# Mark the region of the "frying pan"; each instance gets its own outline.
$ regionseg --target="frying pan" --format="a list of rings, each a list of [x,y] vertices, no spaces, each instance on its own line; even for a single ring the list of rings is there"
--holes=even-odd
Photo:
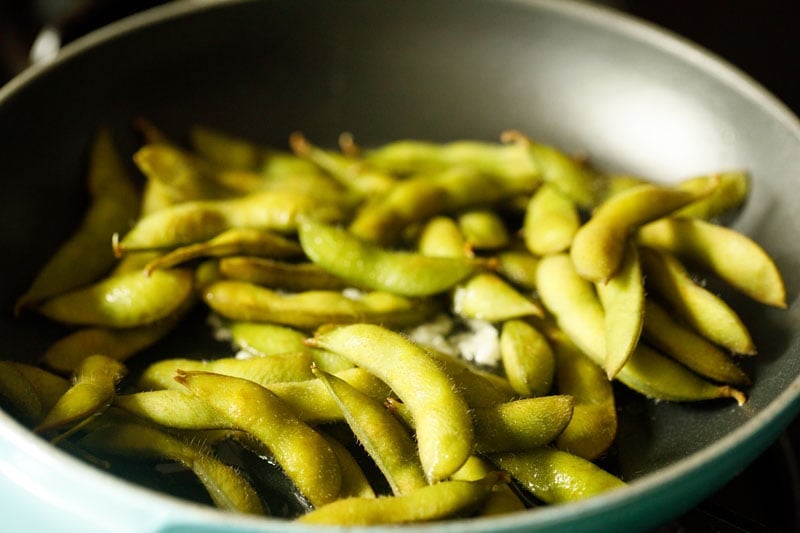
[[[75,226],[87,201],[82,185],[86,143],[98,124],[111,125],[128,154],[139,144],[130,124],[137,117],[146,117],[179,140],[191,124],[204,124],[269,145],[284,146],[289,132],[299,130],[318,143],[332,145],[341,131],[351,131],[362,145],[376,144],[399,138],[497,140],[502,131],[513,128],[572,153],[584,153],[603,170],[643,175],[667,183],[698,174],[733,168],[747,169],[753,177],[751,197],[731,225],[760,242],[776,260],[787,284],[789,310],[768,309],[719,288],[750,327],[760,355],[743,363],[755,382],[743,407],[724,401],[695,404],[656,403],[620,388],[620,430],[613,460],[630,487],[578,503],[532,510],[524,513],[409,528],[418,531],[642,530],[652,528],[687,510],[738,473],[773,442],[800,410],[798,314],[800,199],[795,193],[800,162],[800,124],[781,103],[737,69],[669,33],[606,9],[580,3],[542,0],[512,1],[267,0],[187,1],[160,6],[106,27],[68,46],[54,63],[29,69],[0,90],[1,241],[5,264],[0,285],[0,343],[4,357],[34,361],[54,336],[46,323],[12,318],[13,303],[47,257]],[[54,531],[98,529],[149,531],[301,531],[285,521],[232,516],[119,479],[71,457],[33,435],[4,413],[0,413],[0,514],[11,529],[38,526]],[[205,347],[188,335],[169,344],[176,356]]]

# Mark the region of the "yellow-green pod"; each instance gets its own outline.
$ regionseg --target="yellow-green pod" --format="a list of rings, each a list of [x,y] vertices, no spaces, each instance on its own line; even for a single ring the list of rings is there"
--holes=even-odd
[[[566,395],[553,395],[534,398],[526,398],[492,406],[473,409],[472,413],[475,435],[475,452],[486,453],[524,450],[548,444],[555,440],[569,423],[573,412],[573,397]]]
[[[261,257],[226,257],[219,260],[220,274],[226,278],[241,281],[292,292],[298,292],[314,290],[341,290],[354,285],[313,263],[305,262],[287,262]]]
[[[708,197],[693,203],[677,211],[674,216],[698,218],[705,220],[714,220],[741,207],[749,195],[749,176],[747,172],[741,171],[729,171],[687,179],[677,183],[676,187],[685,190],[701,190],[707,187],[710,181],[717,181],[718,185]]]
[[[475,209],[460,214],[457,220],[459,227],[470,249],[481,250],[496,250],[506,247],[510,242],[510,236],[503,220],[496,212],[486,209]]]
[[[747,327],[737,313],[721,298],[697,282],[680,261],[673,255],[653,248],[640,247],[640,255],[646,278],[647,288],[664,301],[684,321],[710,341],[738,354],[751,355],[757,351]]]
[[[297,352],[263,357],[255,357],[243,359],[232,357],[226,357],[212,360],[202,360],[179,358],[159,360],[147,366],[141,373],[137,383],[140,389],[158,389],[181,388],[174,380],[176,369],[187,371],[206,371],[246,379],[263,385],[276,382],[309,380],[313,378],[311,371],[312,358],[308,353]]]
[[[485,503],[477,512],[477,516],[492,516],[521,511],[525,509],[525,505],[507,482],[498,482]],[[474,454],[467,461],[451,478],[452,480],[474,481],[481,479],[496,471],[495,467],[486,460]]]
[[[328,323],[374,322],[400,328],[415,325],[429,318],[437,309],[437,303],[431,300],[407,298],[386,292],[377,291],[347,295],[337,291],[307,291],[299,293],[282,293],[244,282],[221,280],[206,287],[203,294],[204,301],[212,310],[229,319],[239,321],[270,322],[303,329],[313,329]]]
[[[401,496],[389,496],[377,498],[345,498],[319,508],[297,518],[296,522],[307,524],[323,524],[341,526],[362,526],[385,524],[400,524],[426,522],[469,516],[482,506],[491,494],[495,485],[505,477],[495,472],[477,481],[449,480],[426,486]]]
[[[637,237],[641,244],[672,253],[689,264],[717,276],[733,288],[761,303],[780,308],[786,308],[786,297],[783,279],[776,265],[764,249],[748,237],[732,229],[697,219],[681,218],[666,218],[646,225],[639,229]]]
[[[304,218],[298,228],[300,243],[307,256],[325,269],[359,286],[390,292],[405,296],[428,296],[446,291],[475,272],[480,263],[474,259],[463,257],[433,257],[416,253],[390,250],[362,241],[344,229]]]
[[[214,178],[215,169],[207,162],[193,154],[186,152],[173,144],[163,143],[154,143],[143,146],[133,154],[133,160],[141,172],[151,181],[157,181],[166,186],[167,193],[173,203],[178,203],[193,200],[221,198],[233,196],[234,192],[221,186]]]
[[[527,251],[510,249],[500,252],[497,256],[497,273],[514,285],[523,289],[534,291],[536,288],[536,270],[539,258]]]
[[[16,302],[15,312],[43,301],[94,282],[110,270],[115,261],[110,245],[111,236],[116,232],[124,231],[138,215],[139,205],[139,195],[118,153],[110,130],[101,127],[92,142],[87,178],[91,202],[79,226],[39,271],[28,289]]]
[[[313,506],[317,507],[338,499],[341,487],[341,472],[336,455],[323,437],[306,424],[280,399],[262,386],[244,379],[203,372],[179,372],[175,378],[193,394],[199,397],[229,421],[230,427],[245,431],[258,439],[269,448],[275,459],[295,485],[300,493],[306,497]]]
[[[225,510],[258,515],[265,514],[259,495],[250,483],[237,469],[222,462],[213,455],[211,449],[197,439],[184,439],[170,435],[155,427],[121,414],[96,422],[79,442],[80,446],[94,453],[136,459],[147,459],[156,458],[176,461],[192,471],[207,490],[216,507]]]
[[[629,242],[619,269],[606,283],[596,283],[596,291],[603,308],[606,347],[604,367],[609,379],[613,379],[629,360],[638,342],[641,334],[644,317],[645,295],[642,273],[637,246],[633,243]]]
[[[392,177],[378,170],[373,169],[363,162],[332,151],[324,150],[312,144],[300,132],[295,132],[290,135],[289,142],[291,148],[295,155],[312,162],[338,180],[345,188],[365,197],[386,192],[394,185],[395,181]]]
[[[528,316],[542,316],[542,309],[533,299],[525,296],[497,275],[492,273],[485,272],[474,275],[456,288],[453,294],[453,312],[462,317],[497,322]]]
[[[262,357],[295,352],[307,352],[317,366],[327,372],[336,372],[354,367],[352,363],[344,357],[321,350],[311,348],[304,343],[307,334],[289,327],[276,324],[266,323],[233,321],[224,326],[230,336],[231,341],[236,348],[244,351],[254,357]]]
[[[679,361],[699,374],[715,381],[740,386],[747,386],[751,384],[751,380],[744,371],[740,369],[729,355],[722,351],[713,344],[679,322],[664,308],[653,300],[647,299],[644,326],[644,331],[648,340],[667,354]]]
[[[190,296],[181,307],[164,318],[152,323],[141,326],[125,328],[97,327],[81,328],[60,338],[48,347],[42,358],[42,364],[60,373],[72,373],[87,356],[100,353],[122,362],[156,343],[171,332],[193,306],[196,299]]]
[[[527,205],[522,230],[524,241],[528,249],[535,255],[545,255],[562,252],[568,249],[580,225],[580,219],[577,207],[572,201],[552,185],[545,183],[532,195]]]
[[[38,397],[42,407],[41,416],[46,415],[63,395],[71,385],[70,381],[63,377],[36,366],[29,364],[17,362],[11,362],[16,371],[20,373],[32,387]]]
[[[615,440],[618,424],[614,391],[603,369],[584,354],[559,330],[549,332],[554,347],[554,352],[556,359],[556,389],[558,393],[573,396],[574,404],[571,420],[562,433],[556,438],[555,444],[558,448],[592,461],[603,455],[608,450]]]
[[[224,231],[235,228],[246,228],[275,231],[281,233],[293,233],[296,229],[298,216],[308,213],[324,221],[340,221],[346,214],[347,208],[327,200],[316,199],[307,195],[285,191],[263,191],[236,198],[227,199],[190,201],[160,209],[140,219],[121,239],[117,237],[113,243],[115,253],[120,256],[133,251],[169,249],[210,240]]]
[[[471,252],[465,239],[456,221],[450,217],[444,216],[438,216],[430,219],[423,227],[417,243],[417,250],[424,255],[447,257],[459,257],[470,256]]]
[[[487,407],[512,400],[518,396],[510,382],[505,378],[489,371],[483,370],[463,359],[434,350],[429,350],[429,354],[439,362],[453,381],[456,387],[470,408]]]
[[[66,324],[123,328],[143,326],[166,318],[181,309],[192,295],[193,283],[193,274],[190,270],[178,269],[155,271],[147,277],[141,270],[105,278],[92,285],[66,293],[48,300],[39,307],[40,314],[52,320]]]
[[[237,255],[262,256],[278,259],[298,258],[302,256],[302,250],[296,242],[273,232],[248,228],[235,228],[223,232],[208,241],[179,247],[148,262],[145,268],[145,272],[149,273],[156,269],[170,268],[187,262],[196,259],[208,257],[223,257]]]
[[[663,217],[692,202],[707,196],[713,189],[713,184],[706,189],[698,192],[683,190],[651,184],[643,184],[624,191],[610,198],[595,209],[590,219],[575,234],[570,252],[576,270],[585,279],[595,282],[604,283],[617,271],[623,260],[628,239],[640,226]]]
[[[346,447],[335,438],[329,435],[323,433],[323,436],[327,441],[336,455],[339,462],[342,474],[342,482],[340,498],[358,497],[367,498],[374,498],[376,495],[366,475],[358,462]]]
[[[511,385],[517,393],[523,396],[543,396],[551,390],[555,371],[555,361],[553,353],[547,339],[532,325],[522,320],[515,319],[505,322],[502,327],[500,338],[500,352],[505,375]]]
[[[11,412],[20,417],[24,423],[36,423],[42,418],[44,409],[40,398],[31,382],[18,370],[12,361],[0,361],[0,398],[5,400]]]
[[[210,161],[224,167],[255,170],[262,164],[265,156],[265,149],[251,142],[222,131],[202,125],[194,125],[189,130],[190,143],[193,149]]]
[[[154,423],[164,427],[185,430],[222,430],[231,428],[230,421],[199,397],[183,389],[169,389],[153,390],[117,395],[114,399],[114,406],[140,418]]]
[[[516,131],[508,131],[503,133],[503,140],[508,141],[525,148],[543,181],[552,185],[582,209],[589,209],[595,206],[603,191],[604,183],[603,176],[578,159],[569,156],[563,152],[551,146],[535,142]]]
[[[118,383],[127,373],[127,368],[116,360],[100,355],[93,355],[85,359],[75,372],[72,386],[65,392],[34,430],[38,433],[49,433],[67,427],[73,426],[101,412],[109,406],[116,394],[116,387]]]
[[[393,494],[398,495],[405,494],[428,484],[419,459],[416,444],[404,425],[380,402],[362,393],[334,375],[333,376],[316,369],[315,374],[331,393],[342,411],[345,419],[356,437],[386,479]]]
[[[411,342],[402,335],[379,326],[367,324],[355,324],[318,331],[310,341],[312,345],[344,355],[356,364],[372,372],[388,385],[413,413],[421,462],[427,479],[432,482],[444,479],[457,471],[471,453],[473,440],[472,424],[467,405],[462,396],[455,391],[453,382],[425,350]],[[381,353],[382,357],[376,358],[375,353]]]
[[[567,254],[557,254],[543,258],[537,270],[537,284],[542,302],[555,318],[558,325],[577,346],[598,365],[602,366],[605,362],[605,352],[604,313],[592,284],[577,274]],[[718,386],[703,379],[683,366],[640,342],[627,362],[615,378],[630,388],[648,397],[670,401],[692,401],[730,397],[735,399],[741,406],[746,399],[743,393],[726,385]]]
[[[541,447],[526,451],[491,454],[488,458],[496,465],[506,471],[521,484],[523,488],[547,504],[558,504],[582,500],[594,496],[625,486],[623,481],[590,461],[564,451],[548,447]]]

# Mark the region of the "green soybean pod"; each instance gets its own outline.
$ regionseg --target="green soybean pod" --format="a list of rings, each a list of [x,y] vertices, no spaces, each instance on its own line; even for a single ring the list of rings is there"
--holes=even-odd
[[[713,185],[706,189],[698,192],[693,192],[651,184],[644,184],[630,188],[606,200],[593,211],[592,216],[575,234],[570,251],[577,272],[586,279],[595,282],[606,282],[618,269],[624,257],[627,242],[630,236],[641,226],[663,217],[680,208],[706,196],[713,190]]]
[[[553,344],[556,361],[556,389],[558,393],[572,396],[574,400],[572,416],[568,425],[557,438],[555,442],[556,447],[589,460],[593,460],[603,455],[613,443],[617,434],[618,423],[614,391],[605,371],[577,348],[561,330],[551,329],[548,333]]]
[[[181,386],[174,381],[175,372],[178,368],[185,371],[206,371],[246,379],[263,385],[269,383],[288,381],[299,381],[308,380],[313,378],[310,368],[312,363],[311,355],[304,352],[295,352],[263,357],[243,358],[227,357],[211,360],[201,360],[182,358],[165,359],[157,361],[147,366],[140,375],[136,385],[140,388],[145,389],[177,388]]]
[[[553,395],[534,398],[525,398],[492,406],[473,409],[472,413],[475,436],[475,452],[486,453],[524,450],[548,444],[555,440],[569,423],[572,416],[574,400],[570,395]]]
[[[729,171],[708,175],[698,176],[678,182],[675,187],[685,190],[700,190],[708,186],[708,182],[712,180],[718,181],[718,185],[712,193],[707,197],[682,208],[676,212],[674,216],[698,218],[709,221],[714,220],[742,206],[748,197],[750,185],[748,172],[743,171]]]
[[[302,421],[285,403],[264,387],[244,379],[202,372],[179,372],[176,377],[191,393],[199,397],[228,420],[231,428],[243,430],[254,436],[269,448],[277,462],[300,491],[315,508],[337,499],[341,488],[341,472],[337,457],[323,437]]]
[[[564,451],[548,447],[541,447],[525,451],[490,454],[488,457],[493,463],[507,472],[532,494],[547,504],[558,504],[582,500],[594,496],[625,486],[623,481],[590,461]]]
[[[172,389],[147,390],[138,392],[117,395],[114,399],[114,406],[141,419],[146,420],[164,427],[186,430],[217,430],[230,429],[231,425],[229,420],[210,406],[201,398],[185,390]]]
[[[526,246],[534,255],[545,255],[562,252],[568,249],[576,232],[580,226],[580,219],[577,207],[573,202],[552,185],[545,183],[540,186],[531,197],[526,207],[522,231]]]
[[[603,307],[606,350],[604,367],[609,379],[613,379],[629,360],[639,341],[643,325],[645,301],[644,283],[637,246],[629,241],[620,268],[606,283],[596,283],[596,291]]]
[[[538,265],[539,258],[526,250],[508,249],[497,253],[497,273],[518,288],[534,291],[536,290],[536,269]]]
[[[10,362],[14,369],[23,376],[32,387],[40,402],[42,408],[40,413],[42,417],[52,409],[52,408],[69,388],[71,384],[69,380],[61,376],[34,365],[20,362]]]
[[[471,251],[464,236],[457,223],[454,219],[446,216],[435,216],[425,223],[418,240],[417,247],[418,251],[424,255],[446,257],[463,257],[471,255]]]
[[[4,399],[11,411],[28,423],[37,423],[43,415],[43,407],[42,402],[33,385],[11,361],[0,361],[0,398]]]
[[[481,272],[471,277],[454,289],[452,304],[454,313],[464,318],[478,319],[493,322],[499,322],[527,316],[542,316],[543,310],[533,299],[525,296],[499,276],[488,272]]]
[[[228,257],[220,259],[219,268],[221,275],[228,279],[237,280],[291,292],[300,292],[312,290],[342,290],[353,285],[313,263],[307,262],[292,262],[280,261],[270,258],[245,256],[247,257]]]
[[[300,331],[289,327],[276,324],[251,322],[233,321],[226,325],[231,341],[236,348],[245,352],[254,357],[262,357],[297,352],[307,352],[317,366],[327,372],[336,372],[350,368],[354,366],[347,358],[323,350],[319,350],[308,347],[304,342],[307,335]]]
[[[136,271],[105,278],[91,285],[55,297],[42,304],[38,310],[45,317],[65,324],[122,328],[144,326],[165,318],[178,311],[192,295],[193,283],[193,274],[190,270],[180,269],[172,269],[165,271],[157,271],[148,276],[140,271]]]
[[[598,365],[603,366],[605,358],[604,314],[592,284],[577,274],[568,255],[563,254],[544,257],[537,270],[537,284],[542,302],[554,316],[558,325],[577,346]],[[640,342],[627,362],[615,378],[630,388],[648,397],[670,401],[691,401],[729,397],[734,398],[741,406],[746,400],[744,393],[726,385],[718,386],[703,379],[683,366]]]
[[[234,228],[225,231],[207,241],[179,247],[148,262],[144,269],[149,274],[154,270],[174,267],[196,259],[208,257],[224,257],[236,255],[265,256],[275,258],[297,258],[302,256],[302,250],[296,242],[276,233],[270,231],[247,228]]]
[[[466,403],[461,395],[457,393],[450,378],[424,349],[413,343],[400,334],[376,325],[364,324],[355,324],[318,331],[309,341],[312,346],[320,347],[342,354],[383,380],[411,410],[415,424],[421,462],[427,479],[431,482],[446,479],[464,463],[471,453],[473,441],[472,423]],[[381,354],[380,359],[374,354]]]
[[[510,235],[502,218],[494,211],[486,208],[469,210],[460,214],[457,220],[459,227],[466,240],[469,247],[476,250],[497,250],[506,247],[510,242]]]
[[[350,295],[337,291],[306,291],[298,293],[282,293],[248,283],[229,280],[220,280],[205,287],[203,294],[204,301],[212,310],[229,319],[238,321],[269,322],[310,330],[329,323],[375,322],[394,327],[408,327],[424,321],[438,309],[438,303],[431,299],[409,298],[387,292],[377,291]]]
[[[480,263],[474,259],[463,257],[433,257],[411,252],[392,251],[365,242],[341,228],[304,218],[297,229],[300,243],[309,258],[327,270],[359,286],[390,292],[405,296],[428,296],[446,291],[475,272]]]
[[[747,236],[732,229],[698,219],[682,218],[664,218],[641,227],[636,235],[640,244],[671,253],[687,263],[711,274],[722,280],[736,290],[763,304],[786,309],[785,286],[780,272],[772,259],[763,248]]]
[[[738,354],[753,355],[757,351],[747,327],[737,313],[723,299],[695,281],[692,275],[676,257],[669,253],[652,248],[641,246],[640,252],[643,268],[647,276],[647,287],[671,308],[684,321],[699,333],[714,343]]]
[[[38,433],[48,433],[64,428],[73,426],[106,409],[112,402],[116,394],[116,387],[119,382],[127,373],[126,367],[117,361],[102,355],[94,355],[86,358],[76,370],[74,376],[73,384],[52,407],[44,418],[33,430]]]
[[[492,492],[494,486],[503,479],[503,475],[495,472],[477,481],[449,480],[420,488],[406,495],[375,498],[346,498],[330,503],[297,518],[296,522],[306,524],[322,524],[344,526],[415,523],[434,521],[471,515],[484,504]]]
[[[254,488],[237,469],[222,462],[214,456],[209,448],[196,439],[184,439],[170,435],[155,427],[121,414],[97,422],[79,442],[80,445],[94,453],[138,459],[164,458],[178,462],[193,472],[204,486],[216,507],[225,510],[258,515],[266,514],[260,499]]]
[[[346,421],[361,445],[372,459],[385,477],[393,494],[398,495],[404,494],[428,484],[418,456],[416,444],[405,427],[382,403],[362,393],[343,380],[316,369],[315,374],[327,388],[336,401],[343,413]]]
[[[43,301],[94,282],[110,270],[116,260],[108,244],[114,231],[123,231],[138,214],[139,196],[117,150],[110,129],[100,128],[92,141],[88,163],[87,180],[91,197],[90,204],[79,226],[46,263],[36,275],[31,285],[15,304],[16,313],[27,307],[34,306]]]
[[[484,504],[477,512],[477,516],[493,516],[525,510],[525,505],[508,483],[501,480],[495,486]],[[496,472],[496,468],[488,461],[477,455],[472,455],[467,461],[451,478],[452,480],[476,481]]]
[[[740,369],[729,355],[718,348],[713,344],[676,320],[672,316],[667,310],[653,300],[647,299],[644,326],[644,330],[648,340],[663,351],[699,374],[715,381],[740,386],[747,386],[751,384],[751,380],[744,371]]]
[[[457,389],[471,408],[486,407],[512,400],[518,396],[510,382],[505,378],[489,371],[482,370],[476,366],[458,357],[450,355],[434,350],[429,350],[429,354],[436,359],[453,381]]]
[[[522,320],[517,319],[503,322],[500,338],[500,354],[505,375],[511,385],[517,393],[523,396],[541,396],[546,394],[551,390],[555,371],[555,359],[551,348],[545,336],[530,324]]]

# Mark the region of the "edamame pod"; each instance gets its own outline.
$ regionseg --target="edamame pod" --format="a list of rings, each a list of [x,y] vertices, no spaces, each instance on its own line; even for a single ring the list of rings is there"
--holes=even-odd
[[[346,421],[360,443],[385,477],[393,494],[398,495],[405,494],[428,484],[420,462],[415,443],[405,427],[381,403],[362,393],[342,380],[317,369],[314,373],[326,387],[334,398],[342,411]]]
[[[577,274],[568,255],[560,254],[543,258],[537,271],[537,284],[542,302],[554,316],[558,325],[579,348],[597,364],[603,366],[605,358],[604,314],[592,284]],[[627,363],[615,378],[630,388],[648,397],[670,401],[690,401],[730,397],[736,399],[741,406],[746,399],[743,393],[726,385],[718,386],[704,380],[683,366],[640,342]]]
[[[640,255],[647,278],[646,286],[660,297],[675,312],[688,324],[708,340],[737,354],[752,355],[757,351],[747,327],[737,313],[721,298],[696,282],[680,261],[671,254],[648,247],[640,247]]]
[[[498,322],[528,316],[542,316],[543,311],[533,299],[526,297],[498,276],[492,273],[485,272],[476,274],[455,289],[452,300],[453,312],[464,318],[485,320],[491,322]]]
[[[610,198],[595,209],[590,219],[575,234],[570,252],[576,271],[587,280],[604,283],[617,271],[623,259],[628,238],[640,226],[663,217],[678,209],[711,193],[713,187],[697,192],[693,192],[650,184],[643,184],[624,191]]]
[[[118,395],[114,400],[114,406],[142,419],[152,422],[164,427],[186,430],[216,430],[229,429],[231,425],[229,420],[214,409],[201,398],[183,389],[171,389],[153,390]]]
[[[199,397],[228,420],[231,428],[243,430],[257,438],[269,448],[276,460],[296,486],[299,492],[306,497],[313,506],[317,507],[333,501],[339,496],[341,485],[341,472],[336,455],[322,436],[300,420],[284,402],[264,387],[244,379],[203,372],[179,372],[175,379],[186,386],[191,393]]]
[[[73,384],[63,395],[50,410],[42,421],[33,430],[38,433],[49,433],[53,431],[77,424],[102,411],[108,407],[116,394],[116,387],[118,383],[127,372],[126,368],[116,360],[100,355],[93,355],[85,359],[75,372]]]
[[[206,371],[246,379],[263,385],[270,383],[288,381],[302,381],[314,378],[310,369],[312,362],[311,356],[307,353],[297,352],[270,356],[241,359],[233,357],[227,357],[211,360],[198,360],[182,358],[164,359],[150,364],[141,374],[137,382],[140,389],[153,389],[174,388],[178,387],[173,378],[177,369],[188,371]]]
[[[6,400],[8,406],[13,412],[27,423],[37,423],[43,415],[43,408],[42,403],[34,387],[30,382],[17,368],[15,364],[10,361],[0,361],[0,398]]]
[[[283,262],[268,258],[256,257],[226,257],[219,261],[219,273],[226,278],[246,282],[271,288],[294,292],[299,292],[317,290],[342,290],[353,285],[313,263],[301,262]]]
[[[192,260],[207,257],[223,257],[237,255],[264,256],[278,259],[297,258],[302,256],[302,250],[297,243],[273,232],[248,228],[234,228],[223,232],[208,241],[179,247],[148,262],[144,269],[149,274],[154,270],[174,267]]]
[[[761,303],[780,308],[786,308],[784,283],[778,268],[764,249],[748,237],[731,229],[697,219],[679,218],[667,218],[645,225],[639,229],[637,237],[640,244],[671,253],[690,264],[718,277],[733,288]]]
[[[537,189],[531,197],[526,207],[522,231],[526,246],[534,255],[545,255],[562,252],[568,249],[576,232],[580,226],[580,220],[577,208],[573,202],[552,185],[545,183]]]
[[[475,272],[480,263],[473,259],[462,257],[433,257],[411,252],[391,251],[362,241],[343,229],[306,218],[299,223],[298,232],[301,245],[306,254],[311,260],[332,273],[357,285],[377,290],[391,292],[405,296],[428,296],[446,291]]]
[[[323,524],[345,526],[412,523],[440,520],[470,515],[484,504],[496,483],[504,479],[500,473],[493,473],[477,481],[465,481],[457,480],[445,481],[424,487],[402,496],[391,496],[376,498],[347,498],[336,501],[299,517],[296,521],[305,524]]]
[[[553,395],[534,398],[526,398],[492,406],[473,409],[472,413],[475,436],[475,452],[482,453],[502,452],[524,450],[548,444],[558,437],[570,421],[573,411],[573,397],[566,395]]]
[[[587,460],[564,451],[548,447],[541,447],[521,452],[514,452],[494,454],[489,455],[489,459],[499,467],[506,471],[514,478],[529,492],[547,504],[557,504],[581,500],[625,486],[623,481]]]
[[[730,357],[704,338],[697,334],[674,319],[669,312],[653,300],[648,299],[646,303],[644,330],[647,337],[652,343],[666,353],[701,375],[718,382],[726,383],[738,386],[746,386],[751,384],[751,380],[735,363]]]
[[[698,191],[707,187],[710,181],[716,180],[718,185],[710,195],[678,210],[673,216],[698,218],[709,221],[714,220],[740,207],[747,198],[749,191],[749,176],[747,172],[741,171],[730,171],[715,174],[695,177],[677,183],[676,187],[685,190],[693,190]]]
[[[67,379],[36,366],[29,364],[17,362],[11,362],[16,371],[22,375],[32,387],[41,404],[41,417],[47,414],[69,388],[72,384]],[[41,420],[36,420],[35,424]]]
[[[525,505],[520,499],[516,492],[512,489],[508,482],[498,482],[485,503],[478,511],[477,516],[492,516],[525,510]],[[451,478],[453,480],[476,481],[485,477],[496,471],[493,465],[479,456],[473,455],[467,461]]]
[[[479,250],[497,250],[509,245],[510,237],[504,222],[496,212],[486,209],[473,209],[460,214],[457,220],[460,229],[470,249]]]
[[[108,242],[114,232],[123,231],[138,214],[139,196],[118,154],[110,130],[101,127],[92,142],[87,179],[92,201],[80,225],[47,262],[37,274],[30,287],[16,302],[15,312],[19,313],[21,309],[36,305],[43,301],[94,282],[110,270],[115,260]]]
[[[452,381],[425,350],[411,342],[399,334],[379,326],[364,324],[355,324],[318,331],[309,341],[312,346],[324,348],[344,355],[360,366],[372,372],[388,385],[410,409],[414,419],[421,461],[427,479],[431,482],[445,479],[452,474],[464,463],[471,453],[473,438],[472,423],[466,402],[455,390]]]
[[[528,251],[510,249],[497,254],[497,271],[503,278],[507,280],[515,286],[528,290],[535,291],[536,287],[535,281],[536,277],[536,270],[539,259]]]
[[[193,281],[193,274],[190,270],[177,269],[152,272],[151,276],[146,276],[141,270],[109,277],[89,286],[66,293],[48,300],[39,307],[40,314],[52,320],[67,324],[121,328],[143,326],[168,317],[179,310],[192,295]]]
[[[346,295],[337,291],[310,291],[284,294],[244,282],[221,280],[206,287],[203,294],[204,301],[211,309],[232,320],[263,322],[270,322],[309,330],[328,323],[374,322],[393,327],[406,327],[420,323],[432,315],[437,309],[437,303],[431,300],[407,298],[386,292],[379,291]]]
[[[504,372],[507,379],[517,393],[523,396],[543,396],[551,390],[555,371],[555,359],[547,340],[536,328],[524,321],[516,319],[507,321],[503,324],[500,337],[500,350]]]
[[[470,257],[472,253],[456,221],[449,217],[445,216],[438,216],[430,219],[424,226],[419,237],[417,245],[418,251],[424,255],[447,257]]]
[[[233,345],[237,348],[246,352],[254,357],[261,357],[296,352],[307,352],[317,366],[327,372],[336,372],[350,368],[354,366],[348,359],[333,353],[308,347],[304,342],[306,335],[298,330],[276,324],[235,321],[226,325]]]
[[[227,230],[235,228],[247,228],[285,233],[293,233],[296,229],[298,217],[303,214],[312,214],[319,219],[333,222],[344,219],[346,208],[331,202],[317,199],[308,195],[282,191],[265,191],[230,199],[190,201],[161,209],[140,219],[120,240],[118,236],[111,242],[118,257],[132,251],[170,249],[209,240]]]
[[[645,294],[638,250],[634,243],[628,241],[622,262],[618,270],[606,283],[596,283],[596,291],[603,307],[606,347],[604,367],[609,379],[613,379],[626,364],[638,343],[642,328],[644,317]]]
[[[103,422],[98,421],[79,442],[92,452],[137,459],[164,458],[178,462],[193,471],[208,492],[216,507],[226,510],[261,515],[265,513],[257,492],[239,471],[216,458],[206,446],[196,439],[181,439],[123,414],[103,418]]]

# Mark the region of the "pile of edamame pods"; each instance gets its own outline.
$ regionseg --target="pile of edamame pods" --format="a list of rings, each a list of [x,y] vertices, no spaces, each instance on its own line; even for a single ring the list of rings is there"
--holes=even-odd
[[[36,364],[2,361],[0,392],[8,409],[43,438],[99,465],[116,459],[178,464],[195,475],[217,507],[246,514],[279,514],[252,481],[258,475],[226,460],[219,447],[234,443],[284,472],[304,506],[287,518],[309,523],[344,524],[406,523],[515,512],[534,505],[570,502],[623,486],[626,482],[597,464],[615,441],[617,425],[613,380],[655,401],[744,401],[750,380],[737,360],[757,353],[752,338],[738,313],[701,281],[712,277],[764,305],[786,307],[783,281],[773,261],[756,242],[718,222],[745,202],[749,184],[745,171],[725,171],[668,184],[600,172],[583,160],[509,130],[497,142],[400,140],[365,148],[343,134],[336,149],[322,148],[295,132],[284,150],[269,148],[205,127],[192,127],[187,144],[174,141],[145,119],[136,124],[145,142],[126,163],[108,129],[99,130],[91,146],[86,173],[91,200],[80,226],[43,267],[15,306],[19,321],[38,315],[65,328]],[[181,324],[198,316],[209,317],[207,329],[230,342],[231,350],[180,358],[164,351],[163,342]],[[476,330],[490,333],[465,349]]]

